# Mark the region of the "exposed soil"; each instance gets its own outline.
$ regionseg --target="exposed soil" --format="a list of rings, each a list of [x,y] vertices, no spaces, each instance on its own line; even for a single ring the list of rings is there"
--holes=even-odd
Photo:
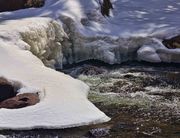
[[[23,108],[28,106],[32,106],[38,103],[39,103],[40,99],[39,100],[39,95],[36,93],[27,93],[23,94],[20,94],[15,96],[11,98],[9,98],[1,102],[0,103],[0,109],[3,108],[10,109],[14,109]]]

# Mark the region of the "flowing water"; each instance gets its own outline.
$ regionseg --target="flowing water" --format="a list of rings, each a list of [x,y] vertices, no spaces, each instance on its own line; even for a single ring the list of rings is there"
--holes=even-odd
[[[127,63],[120,65],[106,65],[102,63],[91,61],[68,67],[62,71],[72,76],[83,81],[90,86],[90,91],[89,98],[95,105],[113,119],[107,123],[60,130],[46,130],[16,131],[0,131],[0,133],[10,138],[37,138],[48,138],[52,137],[59,138],[59,137],[66,138],[87,138],[91,137],[118,138],[142,138],[152,137],[165,138],[163,137],[172,138],[180,138],[180,64],[162,64],[136,63],[138,62]]]

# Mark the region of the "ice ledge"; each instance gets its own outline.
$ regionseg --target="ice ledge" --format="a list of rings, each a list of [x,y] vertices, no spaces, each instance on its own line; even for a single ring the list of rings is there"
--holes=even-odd
[[[64,41],[62,43],[64,64],[71,64],[92,59],[102,61],[109,64],[120,64],[127,61],[143,61],[159,63],[159,62],[174,63],[180,63],[180,48],[174,49],[169,49],[165,47],[162,43],[163,39],[173,36],[180,35],[180,30],[175,28],[173,29],[169,29],[165,31],[161,31],[144,35],[141,35],[141,33],[138,33],[138,29],[136,34],[132,34],[127,36],[115,36],[103,34],[91,35],[87,35],[80,32],[78,26],[72,18],[65,16],[61,16],[59,17],[63,24],[65,32],[68,34],[70,39],[64,38]]]

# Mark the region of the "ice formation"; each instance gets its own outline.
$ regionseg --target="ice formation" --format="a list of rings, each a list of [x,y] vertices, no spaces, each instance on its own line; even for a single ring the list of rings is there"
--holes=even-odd
[[[50,19],[38,18],[30,18],[19,21],[12,21],[8,22],[0,27],[0,76],[5,78],[9,80],[12,84],[19,88],[19,93],[30,92],[38,92],[41,98],[41,102],[35,105],[20,109],[0,109],[0,129],[21,129],[44,128],[64,128],[97,123],[103,122],[109,120],[109,118],[92,104],[87,98],[88,86],[82,82],[74,79],[69,76],[44,66],[44,65],[40,59],[43,59],[39,53],[43,53],[42,50],[47,51],[48,49],[50,54],[54,52],[49,48],[45,46],[54,46],[52,40],[56,40],[55,35],[55,29],[58,33],[59,38],[56,43],[60,43],[62,37],[64,37],[63,33],[60,28],[58,30],[55,22]],[[39,57],[39,59],[31,53],[30,50]],[[34,47],[30,47],[32,43]],[[42,40],[43,37],[47,39]],[[19,29],[18,26],[22,26]],[[27,37],[30,38],[27,41]],[[33,50],[37,48],[39,50]]]
[[[162,39],[180,34],[179,26],[178,22],[180,19],[178,15],[180,10],[180,3],[176,0],[173,2],[167,1],[165,2],[161,0],[157,1],[149,0],[147,8],[147,1],[143,0],[139,2],[138,0],[127,1],[115,0],[113,2],[115,8],[114,8],[112,17],[108,18],[104,18],[99,12],[98,5],[94,4],[93,6],[93,1],[80,1],[82,9],[86,9],[83,17],[79,19],[80,21],[79,23],[71,17],[63,16],[65,15],[60,16],[60,19],[64,26],[64,30],[71,37],[68,41],[70,43],[68,49],[64,48],[64,58],[67,63],[76,63],[85,60],[91,59],[95,59],[103,61],[110,64],[120,63],[131,60],[135,60],[151,62],[169,62],[180,63],[180,54],[179,49],[171,50],[173,49],[168,49],[161,43]],[[83,3],[89,3],[89,8]],[[68,46],[67,44],[64,45]]]
[[[171,1],[157,0],[159,1],[151,0],[112,0],[114,8],[110,18],[104,18],[99,11],[99,6],[96,0],[46,0],[46,5],[41,8],[35,8],[20,10],[12,12],[8,12],[0,13],[0,59],[1,75],[10,80],[20,82],[29,88],[40,89],[41,94],[45,93],[44,97],[40,103],[32,107],[12,111],[4,109],[0,109],[0,128],[24,129],[40,127],[49,128],[60,128],[69,127],[92,123],[107,121],[107,117],[90,103],[87,99],[87,86],[80,82],[46,67],[44,65],[51,67],[62,68],[64,64],[71,64],[90,59],[100,60],[110,64],[120,63],[131,60],[141,60],[151,62],[171,62],[180,63],[180,49],[168,49],[161,43],[162,39],[178,35],[180,32],[179,27],[180,15],[180,2],[177,0]]]

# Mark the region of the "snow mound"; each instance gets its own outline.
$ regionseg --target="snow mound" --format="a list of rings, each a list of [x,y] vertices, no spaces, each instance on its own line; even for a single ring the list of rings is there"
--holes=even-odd
[[[39,58],[32,54],[30,50],[34,51],[34,48],[38,48],[40,49],[34,52],[40,53],[43,49],[49,51],[45,48],[52,46],[56,41],[52,42],[51,39],[56,40],[55,32],[53,31],[53,27],[56,27],[55,31],[58,31],[59,37],[57,41],[61,41],[59,39],[64,37],[63,32],[57,29],[56,23],[50,19],[38,18],[31,18],[18,21],[11,21],[7,22],[0,26],[0,69],[1,67],[0,76],[5,78],[16,85],[18,84],[19,91],[20,93],[29,92],[39,92],[41,99],[40,103],[35,105],[24,108],[11,110],[12,109],[0,109],[0,129],[21,129],[48,128],[52,129],[55,128],[65,128],[104,122],[110,120],[107,116],[93,105],[87,98],[87,94],[89,87],[82,82],[74,79],[69,76],[46,67]],[[48,36],[49,33],[52,36]],[[50,53],[53,51],[49,50]]]
[[[157,63],[161,62],[172,63],[180,63],[180,49],[169,49],[163,46],[160,41],[156,39],[155,38],[154,43],[153,43],[149,45],[145,45],[140,48],[137,52],[138,58],[140,60],[151,62]]]

